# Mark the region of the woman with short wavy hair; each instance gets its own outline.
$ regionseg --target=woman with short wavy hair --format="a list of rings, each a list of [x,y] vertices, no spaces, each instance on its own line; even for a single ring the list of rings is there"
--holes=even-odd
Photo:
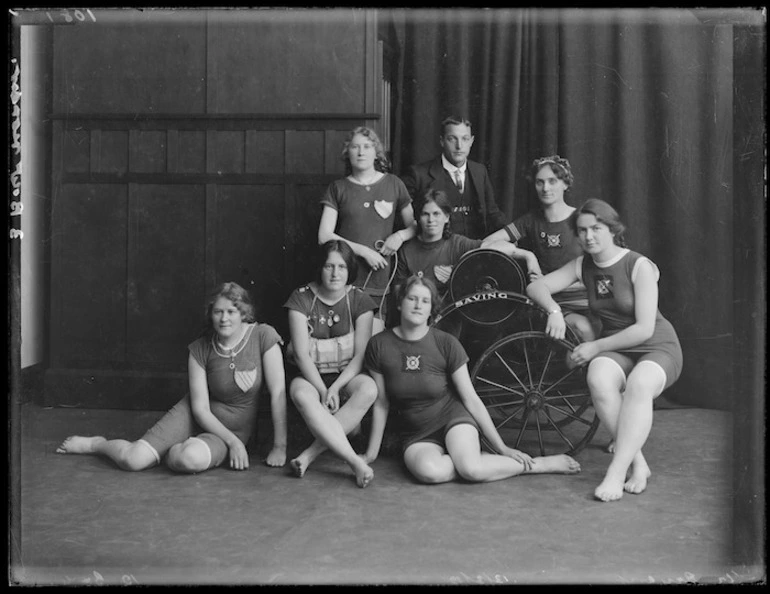
[[[389,291],[392,278],[392,257],[403,243],[415,235],[415,225],[411,199],[402,181],[389,171],[381,141],[372,129],[361,126],[350,131],[343,145],[342,158],[345,164],[346,177],[331,182],[320,201],[323,209],[318,231],[318,243],[322,244],[333,239],[345,241],[358,257],[358,277],[350,279],[350,283],[364,291],[377,302],[379,311],[375,313],[374,332],[381,330],[385,323],[385,296]],[[396,229],[399,222],[403,225],[403,229]]]
[[[616,210],[605,201],[590,198],[573,213],[570,223],[575,232],[584,254],[555,271],[531,283],[527,289],[528,296],[549,312],[546,333],[556,339],[564,338],[566,323],[554,295],[579,280],[586,286],[590,310],[601,322],[601,332],[597,338],[577,345],[569,356],[572,365],[587,365],[587,381],[596,413],[615,439],[613,457],[602,482],[594,491],[595,498],[605,502],[619,500],[625,492],[639,494],[646,489],[651,472],[642,451],[652,427],[654,399],[677,380],[682,371],[683,355],[676,331],[658,309],[660,269],[650,259],[627,248],[623,236],[625,228]]]
[[[69,436],[55,451],[62,454],[93,454],[107,457],[123,470],[138,471],[152,467],[164,460],[170,469],[182,473],[197,473],[227,463],[232,470],[246,470],[249,466],[249,456],[246,447],[256,428],[258,395],[264,384],[270,392],[274,439],[273,447],[266,459],[267,465],[276,467],[285,465],[287,439],[285,378],[280,336],[270,325],[255,323],[253,304],[247,291],[235,282],[226,282],[216,288],[206,302],[206,321],[209,329],[199,338],[188,345],[188,372],[189,392],[137,441],[100,437]]]

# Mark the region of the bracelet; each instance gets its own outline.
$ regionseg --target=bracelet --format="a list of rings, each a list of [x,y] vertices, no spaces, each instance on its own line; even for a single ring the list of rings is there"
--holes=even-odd
[[[551,314],[558,313],[562,313],[562,310],[559,308],[551,310],[548,313],[549,317]]]

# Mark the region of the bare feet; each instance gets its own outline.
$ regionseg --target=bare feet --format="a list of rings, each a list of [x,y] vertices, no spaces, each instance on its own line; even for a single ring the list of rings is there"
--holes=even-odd
[[[306,461],[300,457],[290,460],[290,465],[296,477],[301,478],[303,477],[307,469],[308,465]]]
[[[614,440],[612,440],[605,446],[604,451],[608,453],[613,454],[615,453],[616,446]]]
[[[361,488],[366,488],[370,484],[374,477],[374,471],[368,465],[364,464],[364,465],[360,467],[355,470],[356,477],[356,481],[357,485]]]
[[[634,462],[632,465],[631,477],[624,483],[624,490],[629,493],[634,494],[641,494],[646,488],[648,479],[651,477],[651,471],[646,463],[640,464]]]
[[[62,454],[90,454],[95,453],[95,447],[99,444],[107,440],[101,436],[88,437],[78,436],[69,436],[56,450],[56,452]]]
[[[540,457],[532,457],[533,464],[528,473],[551,473],[574,474],[581,472],[581,465],[574,459],[565,454],[555,455]]]
[[[613,474],[608,471],[608,472],[601,484],[595,490],[594,495],[596,499],[606,502],[615,501],[621,499],[623,495],[623,491],[625,476],[620,474],[620,476]]]

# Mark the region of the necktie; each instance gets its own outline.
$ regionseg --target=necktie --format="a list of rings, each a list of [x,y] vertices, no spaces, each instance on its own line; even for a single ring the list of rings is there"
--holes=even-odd
[[[461,195],[463,192],[463,182],[460,170],[456,169],[454,173],[455,179],[455,183]]]

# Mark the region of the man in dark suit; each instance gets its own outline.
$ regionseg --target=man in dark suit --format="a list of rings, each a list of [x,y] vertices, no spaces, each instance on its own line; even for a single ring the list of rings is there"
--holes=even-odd
[[[475,239],[481,239],[501,228],[509,222],[496,204],[490,178],[484,165],[467,159],[474,140],[471,123],[467,119],[451,116],[442,121],[442,133],[439,139],[442,154],[426,162],[411,166],[402,178],[413,200],[418,203],[429,189],[443,190],[450,199],[453,208],[451,218],[451,231]],[[415,210],[415,219],[421,214]]]

